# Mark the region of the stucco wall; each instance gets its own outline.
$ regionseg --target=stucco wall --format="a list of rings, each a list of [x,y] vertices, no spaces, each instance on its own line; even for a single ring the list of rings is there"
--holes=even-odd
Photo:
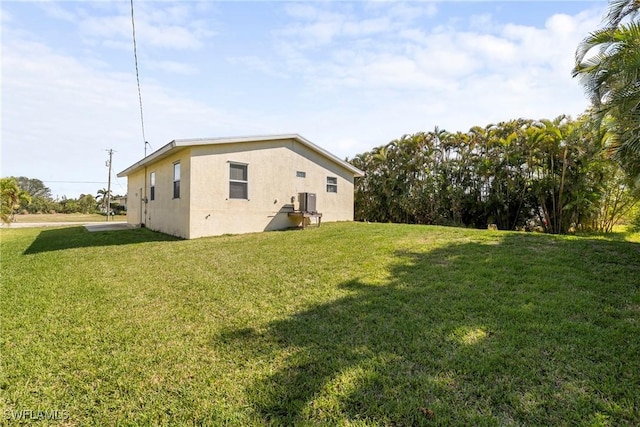
[[[190,192],[190,149],[184,149],[158,162],[152,164],[147,167],[147,185],[149,185],[149,177],[152,172],[156,172],[155,199],[148,201],[146,226],[151,229],[189,239],[189,214]],[[173,198],[173,174],[175,162],[180,162],[181,167],[180,198]]]
[[[287,216],[287,212],[298,208],[298,192],[312,192],[317,194],[317,210],[323,214],[322,221],[353,220],[353,173],[293,140],[202,146],[191,148],[191,217],[188,237],[192,238],[219,234],[253,232],[286,228],[297,224]],[[248,200],[229,199],[229,166],[232,162],[248,164]],[[338,183],[338,193],[330,193],[326,191],[327,176],[337,177]],[[305,178],[296,177],[296,171],[306,172]]]
[[[144,223],[144,204],[143,200],[146,195],[145,191],[144,174],[144,169],[128,176],[127,179],[128,184],[127,201],[127,223],[139,226],[142,223]]]
[[[127,222],[138,225],[142,223],[150,229],[185,238],[189,238],[190,165],[190,149],[184,149],[168,157],[151,164],[145,168],[128,176],[128,194],[133,195],[130,199],[127,215]],[[173,170],[175,162],[180,162],[180,198],[173,198]],[[155,171],[155,198],[151,201],[150,190],[150,174]]]

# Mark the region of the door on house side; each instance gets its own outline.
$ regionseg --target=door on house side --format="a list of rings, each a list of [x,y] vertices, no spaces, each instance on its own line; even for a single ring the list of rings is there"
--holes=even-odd
[[[139,208],[140,216],[140,225],[142,226],[144,225],[143,218],[144,197],[143,195],[142,188],[139,189],[140,193],[140,204]]]

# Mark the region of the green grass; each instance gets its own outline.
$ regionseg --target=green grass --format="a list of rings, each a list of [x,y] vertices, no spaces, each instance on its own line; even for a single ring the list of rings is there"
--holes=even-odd
[[[70,214],[57,213],[53,214],[21,214],[15,215],[14,219],[16,223],[34,223],[57,222],[63,223],[68,222],[106,222],[106,216],[98,214],[86,214],[76,213]],[[126,216],[113,216],[114,220],[121,221],[126,221]]]
[[[339,223],[302,231],[276,232],[183,241],[143,229],[89,233],[81,227],[2,230],[1,351],[0,408],[7,417],[24,411],[64,411],[65,419],[46,421],[66,425],[315,425],[389,426],[440,425],[640,425],[640,243],[637,235],[571,237],[389,224]]]

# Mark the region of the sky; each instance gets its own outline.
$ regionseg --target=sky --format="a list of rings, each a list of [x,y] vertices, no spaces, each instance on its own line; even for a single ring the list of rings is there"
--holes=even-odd
[[[135,69],[130,1],[79,1],[1,2],[1,176],[25,176],[42,180],[56,198],[93,194],[108,185],[107,150],[113,149],[112,191],[116,194],[126,194],[126,179],[114,175],[143,158],[146,139],[149,154],[175,139],[297,133],[341,158],[352,157],[407,134],[439,128],[454,132],[517,118],[553,118],[563,113],[576,117],[589,106],[579,82],[571,77],[575,48],[579,42],[602,23],[607,1],[412,1],[299,1],[134,1],[135,31],[144,127],[143,135]]]

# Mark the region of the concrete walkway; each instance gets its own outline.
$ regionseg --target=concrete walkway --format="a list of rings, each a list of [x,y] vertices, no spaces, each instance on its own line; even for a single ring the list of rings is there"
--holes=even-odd
[[[88,224],[88,223],[84,225],[89,232],[106,231],[122,230],[135,228],[136,227],[125,222],[106,222],[104,223],[94,223]]]

